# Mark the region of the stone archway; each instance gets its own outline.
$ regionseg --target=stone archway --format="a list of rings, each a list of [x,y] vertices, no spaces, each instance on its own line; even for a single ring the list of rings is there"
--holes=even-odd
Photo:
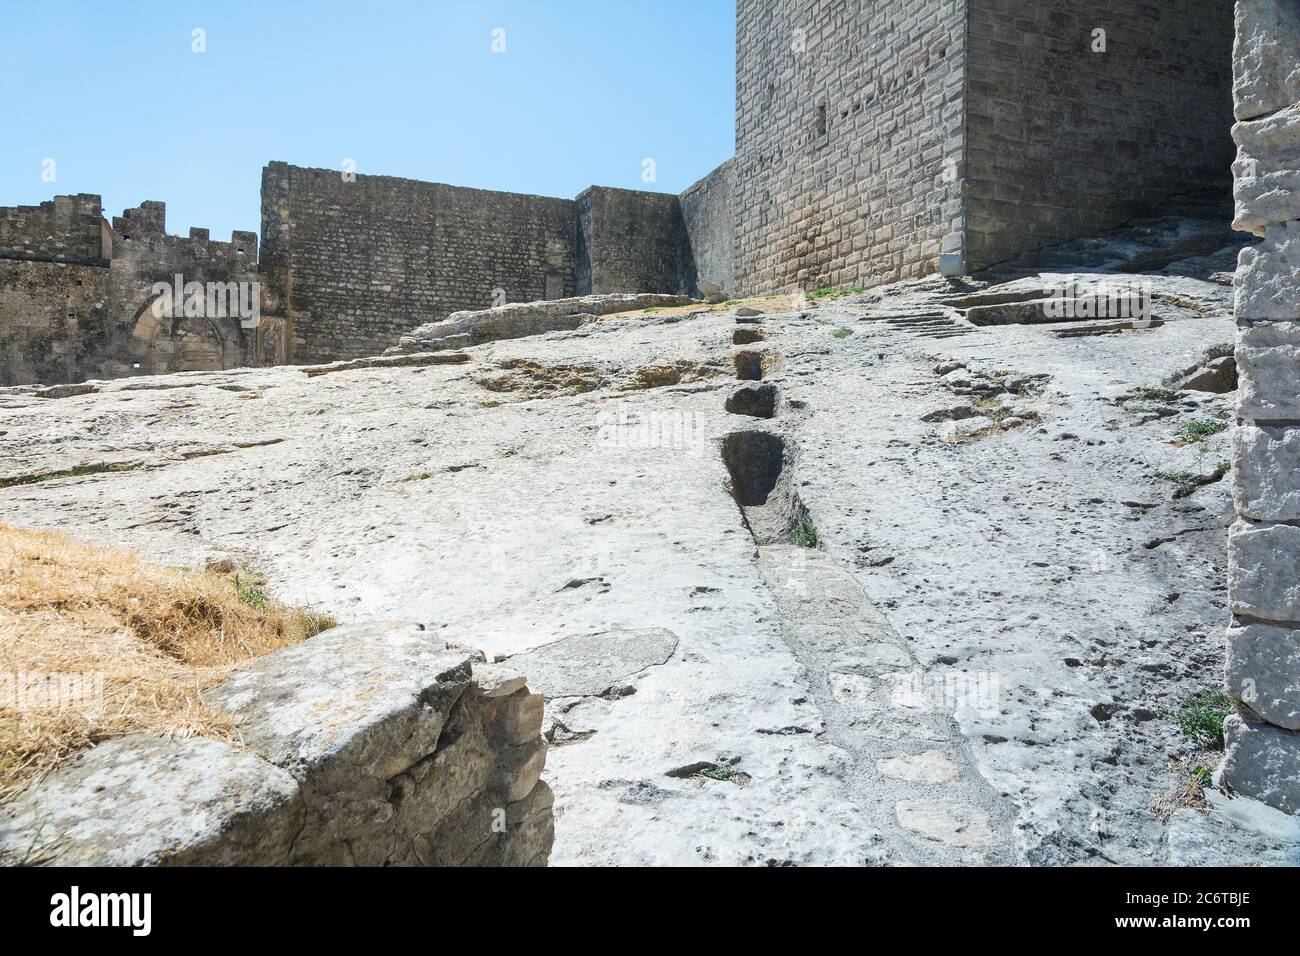
[[[1238,516],[1229,534],[1229,601],[1233,618],[1227,634],[1226,686],[1239,708],[1225,723],[1225,755],[1218,778],[1232,789],[1291,814],[1300,813],[1300,3],[1295,0],[1237,0],[1234,58],[1235,161],[1235,228],[1263,237],[1263,242],[1242,252],[1236,277],[1237,361],[1241,378],[1232,486]]]

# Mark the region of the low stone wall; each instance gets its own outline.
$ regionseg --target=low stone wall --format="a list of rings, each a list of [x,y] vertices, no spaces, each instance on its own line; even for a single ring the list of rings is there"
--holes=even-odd
[[[545,865],[553,839],[552,794],[540,777],[546,753],[541,731],[543,701],[517,672],[446,644],[414,624],[375,622],[340,627],[254,662],[204,696],[209,703],[239,716],[243,748],[216,741],[133,735],[96,746],[9,803],[0,815],[0,855],[11,861],[74,865]]]
[[[1240,372],[1239,427],[1235,436],[1234,495],[1238,518],[1229,535],[1229,588],[1233,623],[1228,632],[1226,683],[1240,710],[1225,722],[1226,754],[1218,776],[1234,790],[1290,813],[1300,812],[1300,4],[1294,0],[1239,0],[1236,9],[1236,45],[1234,53],[1236,228],[1261,236],[1265,241],[1242,252],[1236,279],[1237,361]]]
[[[576,329],[602,316],[651,308],[663,308],[690,305],[694,300],[687,296],[655,293],[593,295],[547,301],[509,304],[486,310],[456,312],[444,320],[419,326],[402,337],[398,346],[386,351],[387,355],[467,347],[488,342]]]

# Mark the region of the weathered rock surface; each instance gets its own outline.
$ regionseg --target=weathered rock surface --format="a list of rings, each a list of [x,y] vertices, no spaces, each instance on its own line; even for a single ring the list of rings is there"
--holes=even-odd
[[[1241,417],[1260,421],[1273,422],[1300,419],[1300,395],[1295,386],[1300,370],[1300,322],[1254,322],[1241,326],[1238,336],[1236,354],[1241,392],[1238,407]]]
[[[1274,224],[1290,221],[1300,196],[1300,102],[1260,119],[1237,123],[1233,128],[1233,135],[1239,149],[1233,165],[1235,208],[1234,228],[1263,237]]]
[[[289,774],[253,754],[216,741],[158,738],[137,734],[100,744],[0,809],[0,858],[6,862],[64,865],[274,865],[288,858],[305,810],[296,782]]]
[[[476,841],[503,805],[510,825],[545,842],[554,799],[554,864],[1121,862],[1189,861],[1206,846],[1195,827],[1167,830],[1149,807],[1186,780],[1170,754],[1192,755],[1163,713],[1223,679],[1221,629],[1228,619],[1222,542],[1232,505],[1226,481],[1197,484],[1185,498],[1164,474],[1230,457],[1227,432],[1191,448],[1175,442],[1184,423],[1231,414],[1233,396],[1203,392],[1137,397],[1233,339],[1230,288],[1185,275],[1153,277],[1157,326],[1081,337],[1077,324],[973,328],[949,317],[940,331],[899,317],[950,311],[943,302],[989,288],[931,278],[821,305],[764,302],[761,383],[735,381],[735,312],[682,309],[608,318],[573,329],[467,347],[468,364],[346,369],[313,378],[294,368],[155,379],[129,391],[114,382],[58,399],[33,392],[0,394],[0,453],[31,482],[0,488],[6,519],[135,547],[171,564],[234,556],[256,563],[280,598],[326,609],[344,621],[419,620],[426,636],[482,649],[490,661],[474,706],[448,713],[435,755],[387,779],[402,809],[460,801],[446,855],[510,853]],[[726,436],[758,429],[783,450],[766,496],[785,511],[760,546],[739,501],[722,451]],[[515,781],[531,780],[540,761],[520,740],[544,719],[549,737],[544,781],[515,803],[470,796],[489,779],[491,741],[511,741]],[[586,390],[496,391],[481,382],[484,367],[601,371]],[[739,386],[776,390],[771,419],[728,412],[726,403]],[[650,376],[631,389],[620,371],[682,362],[720,371],[700,380]],[[1214,858],[1250,859],[1260,841],[1227,837]],[[957,780],[931,784],[930,752],[957,769]],[[923,420],[959,401],[977,414],[957,422]],[[130,459],[132,471],[78,472],[79,464]],[[818,547],[798,548],[789,539],[802,515]],[[435,843],[409,840],[411,857],[437,859]],[[737,442],[739,474],[762,472]],[[497,666],[527,675],[528,687],[507,693],[514,678]],[[189,451],[220,445],[226,453],[188,458]]]
[[[1256,521],[1300,521],[1300,426],[1258,426],[1246,424],[1236,429],[1234,436],[1234,459],[1237,463],[1233,493],[1238,512],[1244,517]]]
[[[1270,113],[1300,101],[1300,58],[1296,53],[1295,38],[1300,36],[1300,11],[1292,0],[1247,0],[1236,5],[1236,35],[1234,47],[1234,98],[1236,119],[1244,120]]]
[[[396,352],[415,352],[456,347],[558,331],[572,331],[605,315],[649,309],[688,305],[695,301],[686,296],[651,293],[597,295],[528,303],[513,303],[487,310],[455,312],[445,320],[419,326],[401,340]]]
[[[1291,730],[1300,730],[1300,630],[1289,627],[1252,623],[1229,627],[1225,685],[1257,715],[1275,726]]]
[[[1268,226],[1263,243],[1242,250],[1236,286],[1236,316],[1243,320],[1300,320],[1300,220],[1282,224]],[[1300,179],[1300,146],[1296,158],[1296,176]],[[1300,209],[1300,189],[1292,204]],[[1296,127],[1300,131],[1300,117]]]
[[[1258,524],[1239,520],[1230,529],[1228,538],[1230,562],[1229,581],[1232,609],[1234,613],[1267,620],[1285,622],[1300,622],[1300,527],[1283,524]]]
[[[480,679],[472,675],[472,657],[410,623],[364,622],[335,628],[301,644],[260,659],[208,692],[205,701],[238,716],[243,749],[208,740],[174,740],[135,735],[99,745],[14,800],[0,817],[0,853],[30,862],[91,864],[382,865],[542,865],[547,861],[553,835],[551,790],[538,780],[545,762],[540,695],[529,692],[520,676],[487,666]]]
[[[1217,776],[1231,788],[1250,795],[1261,802],[1290,814],[1300,813],[1300,736],[1296,732],[1249,720],[1233,714],[1224,722],[1225,755]]]

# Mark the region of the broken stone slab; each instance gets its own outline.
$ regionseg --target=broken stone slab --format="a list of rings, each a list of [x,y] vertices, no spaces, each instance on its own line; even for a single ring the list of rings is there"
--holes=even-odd
[[[471,653],[451,650],[416,624],[384,621],[344,625],[261,659],[234,674],[205,695],[208,703],[239,717],[243,743],[293,775],[303,789],[308,808],[292,862],[320,865],[412,865],[403,844],[410,839],[409,828],[430,830],[454,805],[434,806],[423,820],[395,819],[401,802],[394,799],[392,780],[435,753],[447,716],[471,683]]]
[[[261,659],[235,673],[205,695],[205,701],[238,717],[243,743],[321,792],[354,788],[357,776],[383,782],[435,751],[447,715],[471,680],[471,654],[452,650],[416,623],[376,621],[341,626]]]
[[[669,630],[659,628],[617,629],[593,634],[570,637],[509,658],[509,664],[528,674],[529,687],[547,698],[601,696],[622,691],[633,677],[648,668],[666,663],[676,651],[679,638]]]
[[[1230,528],[1228,537],[1229,553],[1229,597],[1233,613],[1267,621],[1284,622],[1300,622],[1300,527],[1284,524],[1257,524],[1239,519]]]
[[[1300,47],[1300,6],[1293,0],[1238,0],[1236,5],[1235,40],[1233,53],[1234,71],[1234,112],[1237,119],[1244,120],[1270,113],[1300,100],[1300,57],[1296,52]]]
[[[469,356],[462,352],[447,351],[387,356],[380,356],[334,362],[329,364],[303,367],[302,370],[309,378],[331,373],[362,369],[379,369],[403,367],[418,367],[447,364],[461,364],[469,361]]]
[[[1218,394],[1230,393],[1236,390],[1238,382],[1238,374],[1234,355],[1228,355],[1210,360],[1201,366],[1173,379],[1168,384],[1177,390],[1200,391]]]
[[[1224,721],[1225,755],[1216,773],[1216,782],[1289,814],[1300,814],[1300,733],[1249,720],[1235,713]]]
[[[1241,250],[1236,283],[1235,313],[1238,320],[1300,320],[1300,200],[1296,211],[1297,221],[1269,226],[1263,243]],[[1300,166],[1300,154],[1296,161]]]
[[[1226,685],[1232,695],[1262,719],[1276,726],[1291,730],[1300,730],[1300,630],[1289,627],[1255,623],[1229,627],[1227,635]]]
[[[527,682],[525,676],[514,668],[506,665],[477,662],[472,665],[473,680],[483,695],[488,698],[507,697],[524,688]]]
[[[1247,424],[1237,428],[1233,437],[1235,472],[1233,495],[1238,512],[1243,517],[1259,522],[1300,521],[1300,426],[1259,426]]]
[[[599,295],[523,303],[513,303],[485,310],[455,312],[445,320],[419,326],[400,339],[398,351],[423,351],[430,345],[453,336],[468,335],[472,344],[533,335],[554,331],[570,331],[610,314],[693,304],[697,301],[687,296],[656,293]]]
[[[1239,378],[1238,414],[1243,419],[1270,422],[1300,420],[1300,391],[1295,384],[1300,378],[1300,323],[1283,321],[1240,323],[1235,354]]]
[[[0,861],[90,866],[165,865],[277,865],[285,861],[303,818],[303,801],[294,777],[253,753],[214,740],[166,738],[133,734],[95,746],[12,800],[0,813]]]
[[[1300,218],[1300,102],[1263,119],[1238,123],[1233,128],[1233,136],[1239,148],[1233,165],[1234,179],[1234,229],[1263,236],[1271,225]]]

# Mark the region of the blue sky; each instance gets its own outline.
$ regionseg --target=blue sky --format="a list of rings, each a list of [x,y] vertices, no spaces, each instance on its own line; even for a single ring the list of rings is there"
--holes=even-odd
[[[269,161],[334,168],[350,157],[360,172],[571,198],[590,184],[679,192],[734,152],[734,0],[260,0],[132,0],[0,0],[0,56],[12,85],[0,102],[0,205],[35,204],[56,194],[99,193],[109,217],[148,198],[167,202],[167,231],[184,235],[190,226],[209,227],[214,238],[227,239],[232,228],[260,229],[260,169]],[[658,182],[642,183],[642,161],[654,158]],[[207,52],[192,52],[195,27],[205,30]],[[491,50],[496,29],[505,30],[505,53]],[[46,159],[54,159],[55,183],[41,181]]]

